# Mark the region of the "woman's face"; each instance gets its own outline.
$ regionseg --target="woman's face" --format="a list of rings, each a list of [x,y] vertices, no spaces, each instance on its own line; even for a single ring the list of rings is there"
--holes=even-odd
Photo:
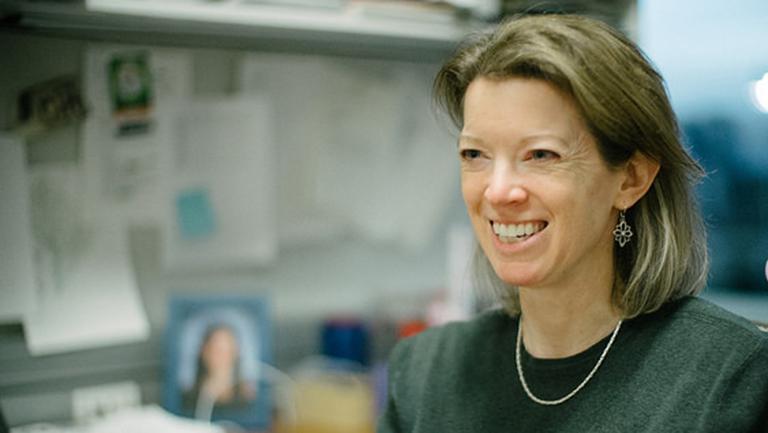
[[[202,349],[202,359],[209,371],[217,371],[226,370],[232,367],[237,359],[239,350],[238,343],[232,332],[226,328],[216,328],[209,336]]]
[[[542,80],[518,78],[495,80],[481,77],[473,81],[466,92],[464,104],[464,126],[458,143],[461,165],[462,193],[479,243],[498,276],[507,283],[522,287],[564,287],[581,282],[587,284],[600,276],[612,277],[612,231],[616,221],[617,196],[624,178],[621,170],[609,170],[601,158],[595,143],[571,99],[552,85]]]

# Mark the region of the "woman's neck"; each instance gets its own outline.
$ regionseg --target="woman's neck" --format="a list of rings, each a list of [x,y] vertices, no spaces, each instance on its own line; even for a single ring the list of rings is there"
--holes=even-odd
[[[590,287],[536,288],[520,288],[520,298],[522,314],[521,323],[525,348],[533,356],[539,358],[563,358],[577,354],[587,349],[611,333],[619,321],[621,314],[612,302],[611,286],[607,284],[597,284]]]

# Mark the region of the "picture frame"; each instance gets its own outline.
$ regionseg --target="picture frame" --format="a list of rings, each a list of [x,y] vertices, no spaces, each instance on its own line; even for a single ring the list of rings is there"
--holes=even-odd
[[[175,296],[170,299],[165,338],[165,378],[163,390],[163,400],[165,408],[176,415],[219,423],[233,423],[250,431],[267,431],[271,423],[273,402],[271,386],[264,378],[271,359],[271,325],[267,302],[262,297],[249,295],[197,295],[193,296]]]

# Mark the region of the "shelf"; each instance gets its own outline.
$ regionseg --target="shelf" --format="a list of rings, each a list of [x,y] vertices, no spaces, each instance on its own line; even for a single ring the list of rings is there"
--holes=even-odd
[[[279,6],[230,1],[209,2],[185,0],[87,0],[83,3],[43,1],[27,2],[0,2],[4,28],[35,33],[124,41],[259,49],[273,51],[291,51],[423,60],[439,60],[449,54],[459,39],[481,25],[444,14],[400,13],[398,17],[388,16],[380,11],[355,2],[340,8],[314,8]]]

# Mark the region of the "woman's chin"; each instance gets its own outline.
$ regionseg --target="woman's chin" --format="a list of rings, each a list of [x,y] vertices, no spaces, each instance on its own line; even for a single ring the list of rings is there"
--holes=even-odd
[[[500,280],[507,284],[519,287],[531,287],[536,285],[542,279],[536,273],[528,271],[512,270],[495,270],[496,274]]]

